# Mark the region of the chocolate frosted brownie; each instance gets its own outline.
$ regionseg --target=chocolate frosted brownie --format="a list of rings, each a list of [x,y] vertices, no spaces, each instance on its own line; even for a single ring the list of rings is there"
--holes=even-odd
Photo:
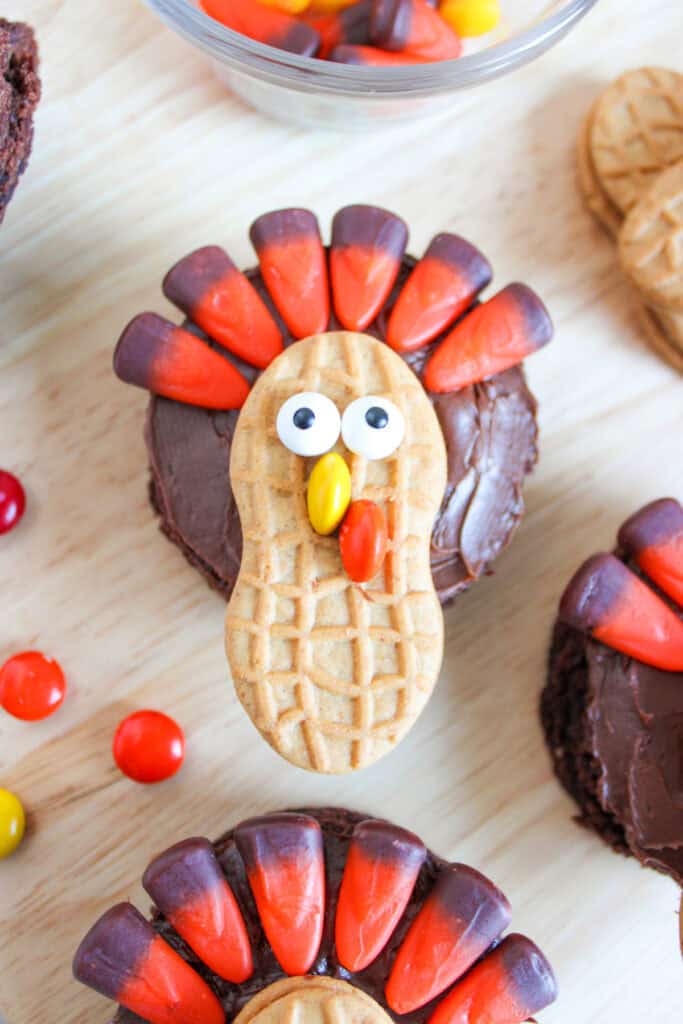
[[[596,830],[614,850],[637,857],[640,862],[672,876],[683,885],[683,542],[683,509],[674,499],[663,499],[644,507],[622,526],[614,555],[597,555],[584,564],[565,591],[551,645],[548,676],[541,703],[542,720],[557,777],[580,806],[579,822]]]
[[[28,163],[33,137],[33,114],[40,97],[41,86],[38,74],[38,54],[36,42],[32,30],[28,25],[10,22],[0,17],[0,223],[20,177]]]

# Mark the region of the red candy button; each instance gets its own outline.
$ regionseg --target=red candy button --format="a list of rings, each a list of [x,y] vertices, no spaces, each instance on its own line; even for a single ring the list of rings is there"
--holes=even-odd
[[[66,681],[60,665],[52,659],[36,651],[26,651],[13,656],[0,669],[0,705],[10,714],[19,719],[27,721],[35,721],[43,719],[52,714],[62,704],[66,691]]]
[[[158,711],[144,710],[134,713],[122,720],[116,731],[113,742],[113,757],[119,769],[130,778],[139,783],[157,783],[172,776],[181,768],[185,753],[185,741],[182,729],[172,718]]]
[[[381,567],[385,557],[388,541],[388,530],[385,516],[382,508],[372,501],[362,499],[351,503],[341,526],[339,537],[340,551],[343,564],[348,576],[355,582],[361,583],[370,581],[377,573]]]
[[[8,532],[18,524],[24,514],[25,506],[25,492],[19,480],[9,472],[0,469],[0,534]]]

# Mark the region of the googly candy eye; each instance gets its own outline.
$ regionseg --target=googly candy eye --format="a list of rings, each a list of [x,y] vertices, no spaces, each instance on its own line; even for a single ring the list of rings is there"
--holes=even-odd
[[[340,414],[334,403],[325,395],[315,392],[302,392],[289,397],[279,409],[276,422],[277,433],[284,446],[294,453],[303,456],[318,456],[328,451],[335,445],[340,433]]]
[[[369,460],[378,460],[386,458],[393,454],[401,444],[405,433],[405,423],[402,413],[396,405],[387,399],[376,396],[364,396],[353,401],[345,410],[342,419],[341,430],[345,445],[353,452]]]

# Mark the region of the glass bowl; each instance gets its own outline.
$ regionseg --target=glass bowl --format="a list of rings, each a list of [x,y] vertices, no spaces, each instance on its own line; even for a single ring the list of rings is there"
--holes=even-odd
[[[351,66],[292,54],[255,41],[229,29],[202,12],[193,0],[144,0],[165,23],[208,56],[218,77],[243,100],[275,119],[290,121],[304,126],[331,129],[375,129],[384,124],[429,117],[452,111],[452,93],[473,87],[510,72],[532,60],[560,41],[598,0],[502,0],[503,20],[498,30],[481,40],[467,40],[465,55],[456,60],[391,68]]]

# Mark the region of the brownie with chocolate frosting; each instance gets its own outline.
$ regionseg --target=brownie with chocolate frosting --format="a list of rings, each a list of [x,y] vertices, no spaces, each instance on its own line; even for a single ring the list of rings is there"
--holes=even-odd
[[[524,513],[522,483],[537,461],[536,401],[528,388],[522,366],[517,366],[456,392],[430,396],[443,431],[448,459],[448,482],[432,535],[431,560],[435,588],[444,605],[486,572],[508,544]],[[151,503],[160,517],[162,531],[215,588],[228,599],[237,577],[242,553],[242,532],[228,472],[230,449],[239,411],[212,411],[154,396],[148,404],[145,435],[149,459]],[[390,297],[366,333],[385,339],[388,316],[416,261],[406,255]],[[280,327],[286,345],[294,340],[272,301],[258,268],[246,272]],[[403,356],[421,378],[428,358],[444,338],[443,333],[428,346]],[[251,383],[259,372],[218,346],[212,346],[226,358],[231,360]],[[340,324],[332,314],[328,330],[339,329]],[[186,323],[186,327],[205,338],[194,324]]]
[[[36,42],[31,28],[26,24],[10,22],[0,17],[0,224],[20,177],[28,163],[33,137],[33,114],[40,97],[41,87],[38,71],[38,54]]]
[[[683,628],[673,634],[674,670],[649,663],[616,648],[612,632],[609,643],[582,629],[562,610],[552,637],[547,682],[541,698],[541,716],[556,775],[578,804],[580,823],[597,831],[615,851],[635,856],[641,863],[667,874],[683,886],[683,659]],[[683,509],[674,499],[663,499],[645,507],[623,525],[614,555],[682,623],[683,610],[677,598],[683,579]],[[604,601],[613,602],[615,596],[597,578],[592,581],[590,599],[594,610]],[[630,625],[647,627],[647,614],[636,607]],[[573,600],[578,573],[564,594],[562,609]],[[667,556],[658,567],[651,554],[667,546]],[[630,626],[628,618],[623,615],[618,629]],[[612,556],[597,556],[594,563]]]

